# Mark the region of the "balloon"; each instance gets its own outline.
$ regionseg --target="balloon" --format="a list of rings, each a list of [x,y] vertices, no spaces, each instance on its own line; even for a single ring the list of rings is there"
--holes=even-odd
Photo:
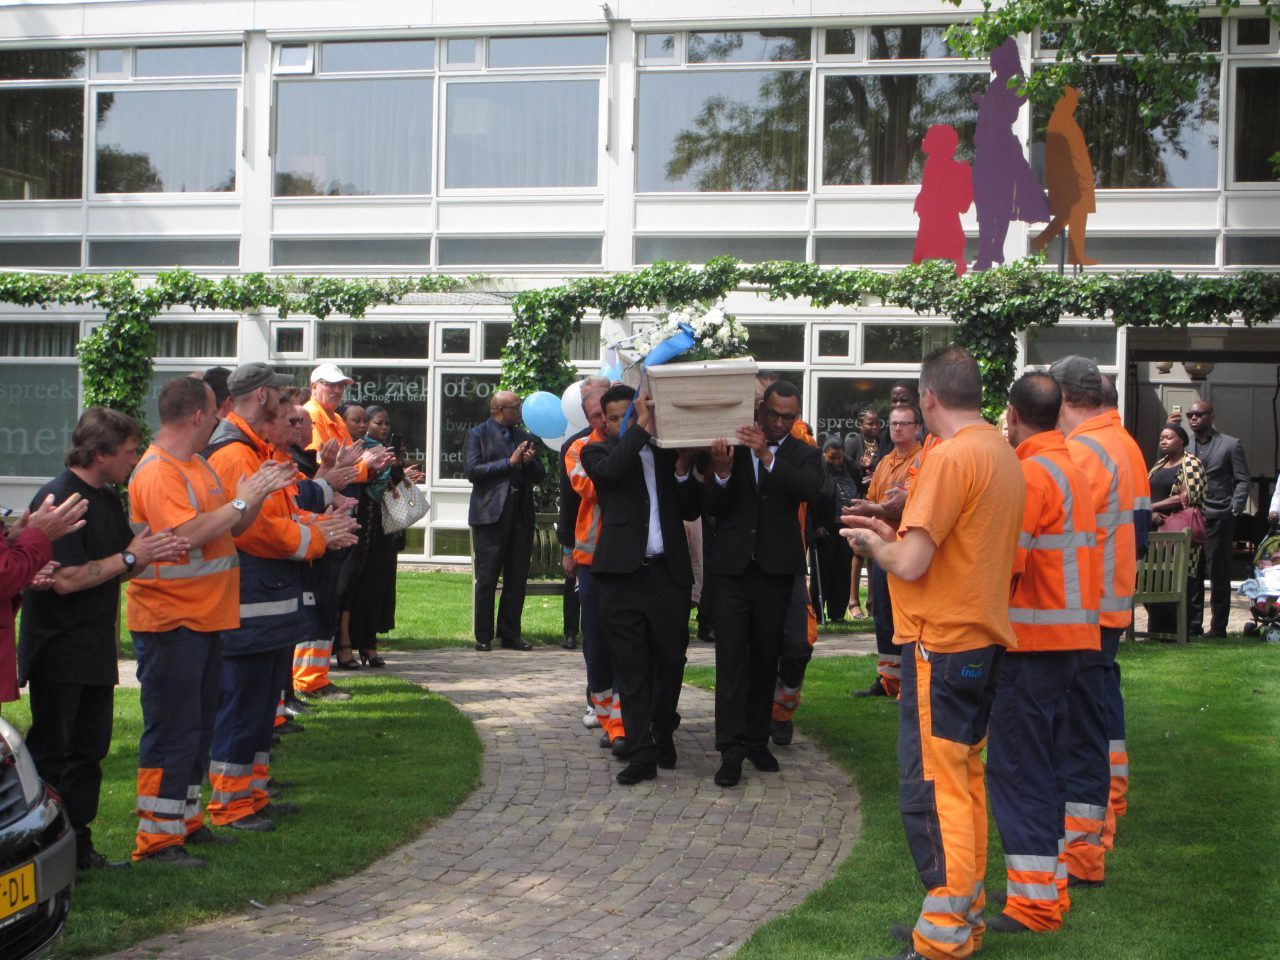
[[[554,452],[558,454],[565,441],[577,431],[572,429],[561,436],[554,438],[541,438],[546,446]]]
[[[575,381],[566,388],[561,397],[561,409],[567,420],[569,427],[569,433],[575,433],[587,427],[588,422],[582,406],[581,381]]]
[[[563,436],[567,432],[568,422],[561,408],[561,399],[546,391],[536,391],[524,400],[522,412],[524,423],[533,434],[544,439]]]

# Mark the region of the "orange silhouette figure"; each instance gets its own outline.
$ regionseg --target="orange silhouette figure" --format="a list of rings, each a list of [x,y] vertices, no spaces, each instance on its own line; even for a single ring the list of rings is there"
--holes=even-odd
[[[969,163],[953,159],[959,140],[956,130],[948,125],[936,124],[931,126],[922,143],[922,150],[927,156],[923,171],[921,190],[913,207],[920,220],[913,257],[914,264],[930,259],[946,259],[956,262],[956,275],[963,275],[967,270],[965,252],[966,238],[960,219],[961,214],[968,211],[973,201],[973,186]]]
[[[1038,252],[1066,228],[1067,232],[1068,261],[1075,265],[1095,265],[1097,261],[1084,256],[1088,215],[1096,210],[1094,173],[1084,136],[1074,116],[1080,97],[1079,90],[1069,86],[1064,89],[1048,121],[1045,148],[1045,164],[1049,203],[1052,219],[1046,228],[1032,242],[1032,247]]]

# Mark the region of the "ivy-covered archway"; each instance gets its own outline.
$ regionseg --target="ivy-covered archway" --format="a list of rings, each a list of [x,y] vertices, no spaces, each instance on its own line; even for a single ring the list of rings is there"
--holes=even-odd
[[[681,263],[660,263],[639,271],[578,279],[560,286],[523,292],[514,298],[514,327],[503,354],[503,385],[521,394],[540,389],[558,392],[576,376],[567,359],[568,340],[589,310],[611,319],[621,319],[630,311],[719,299],[735,289],[754,290],[768,299],[806,298],[816,307],[839,305],[858,308],[872,300],[924,314],[949,317],[955,324],[955,339],[978,358],[984,376],[984,411],[994,419],[1016,374],[1017,334],[1032,326],[1050,326],[1068,316],[1109,320],[1117,326],[1171,328],[1197,324],[1267,323],[1280,315],[1280,273],[1250,271],[1224,276],[1182,276],[1167,272],[1066,275],[1044,269],[1041,259],[1031,258],[985,271],[956,276],[950,263],[934,261],[890,272],[825,268],[802,262],[768,262],[749,266],[733,258],[716,258],[700,270]]]

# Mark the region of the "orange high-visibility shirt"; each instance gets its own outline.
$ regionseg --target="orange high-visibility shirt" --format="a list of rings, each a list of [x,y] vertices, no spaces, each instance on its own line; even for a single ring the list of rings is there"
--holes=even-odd
[[[1067,445],[1072,459],[1086,477],[1092,496],[1102,574],[1102,593],[1099,607],[1101,627],[1124,628],[1131,623],[1137,569],[1135,514],[1141,496],[1149,502],[1149,485],[1146,480],[1145,468],[1135,472],[1131,465],[1125,431],[1109,411],[1086,420],[1067,436]]]
[[[341,444],[349,446],[353,441],[349,431],[342,417],[335,413],[331,414],[326,411],[313,398],[304,403],[304,408],[309,412],[312,423],[312,439],[305,449],[318,451],[322,445],[330,440],[338,440]],[[357,471],[355,482],[367,482],[369,478],[367,465],[358,461],[355,466]]]
[[[909,492],[913,489],[918,476],[928,455],[941,441],[937,435],[927,434],[917,454],[908,467],[906,485]]]
[[[235,537],[235,546],[249,555],[271,559],[311,560],[325,554],[326,542],[322,531],[304,522],[291,493],[295,486],[274,492],[264,500],[257,516],[247,530]],[[210,455],[209,462],[220,478],[229,497],[233,498],[241,480],[253,475],[266,460],[275,458],[273,448],[258,436],[241,417],[232,411],[226,419],[236,427],[249,439],[252,446],[238,441],[225,444]]]
[[[908,485],[911,467],[919,465],[916,456],[921,450],[921,445],[917,441],[908,452],[899,457],[895,448],[890,449],[877,465],[866,495],[867,499],[879,504],[893,488],[899,484]],[[897,530],[898,521],[886,521]]]
[[[166,632],[181,627],[208,633],[239,628],[239,580],[238,559],[231,533],[225,533],[188,552],[176,561],[154,562],[127,582],[126,623],[131,632]],[[216,511],[232,499],[209,464],[198,453],[187,461],[179,460],[154,443],[145,451],[128,484],[131,519],[135,524],[146,524],[152,532],[177,528],[201,514]]]
[[[576,564],[591,565],[599,535],[601,514],[595,489],[581,462],[581,451],[587,443],[604,442],[605,436],[594,429],[591,433],[573,442],[566,452],[564,468],[573,489],[580,499],[575,525],[575,541],[572,554]]]
[[[931,446],[905,506],[898,538],[915,529],[925,532],[937,547],[924,574],[913,582],[889,575],[897,643],[919,642],[929,651],[952,653],[997,644],[1016,646],[1016,638],[1008,619],[1010,582],[1025,499],[1025,486],[1018,460],[1008,443],[993,426],[984,422],[964,427],[952,437]]]
[[[1084,475],[1073,462],[1062,433],[1054,429],[1031,436],[1016,448],[1026,486],[1026,500],[1013,571],[1013,588],[1008,615],[1018,639],[1018,652],[1100,650],[1099,611],[1101,571],[1091,491]]]

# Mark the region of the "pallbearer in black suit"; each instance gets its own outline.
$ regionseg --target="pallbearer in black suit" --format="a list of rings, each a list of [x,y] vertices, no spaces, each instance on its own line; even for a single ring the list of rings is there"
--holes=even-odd
[[[789,436],[800,411],[800,393],[794,385],[782,380],[767,387],[760,410],[760,423],[738,428],[739,446],[731,450],[722,438],[710,448],[714,480],[707,487],[707,510],[717,529],[706,558],[706,573],[715,593],[714,622],[716,633],[716,745],[723,759],[714,782],[727,788],[739,782],[744,758],[761,771],[778,771],[778,763],[767,747],[778,658],[780,654],[784,621],[796,578],[805,572],[805,547],[797,513],[801,503],[818,499],[822,481],[821,457],[816,448]]]
[[[603,396],[607,440],[586,445],[580,454],[583,466],[595,487],[601,512],[601,525],[591,570],[598,588],[601,616],[620,695],[628,766],[616,778],[624,786],[655,778],[657,767],[674,768],[677,758],[672,735],[681,720],[677,711],[688,639],[688,623],[693,576],[683,522],[700,516],[701,489],[689,476],[692,451],[661,450],[650,445],[652,418],[645,393],[637,400],[634,421],[624,427],[624,418],[636,395],[630,386],[616,385]]]

